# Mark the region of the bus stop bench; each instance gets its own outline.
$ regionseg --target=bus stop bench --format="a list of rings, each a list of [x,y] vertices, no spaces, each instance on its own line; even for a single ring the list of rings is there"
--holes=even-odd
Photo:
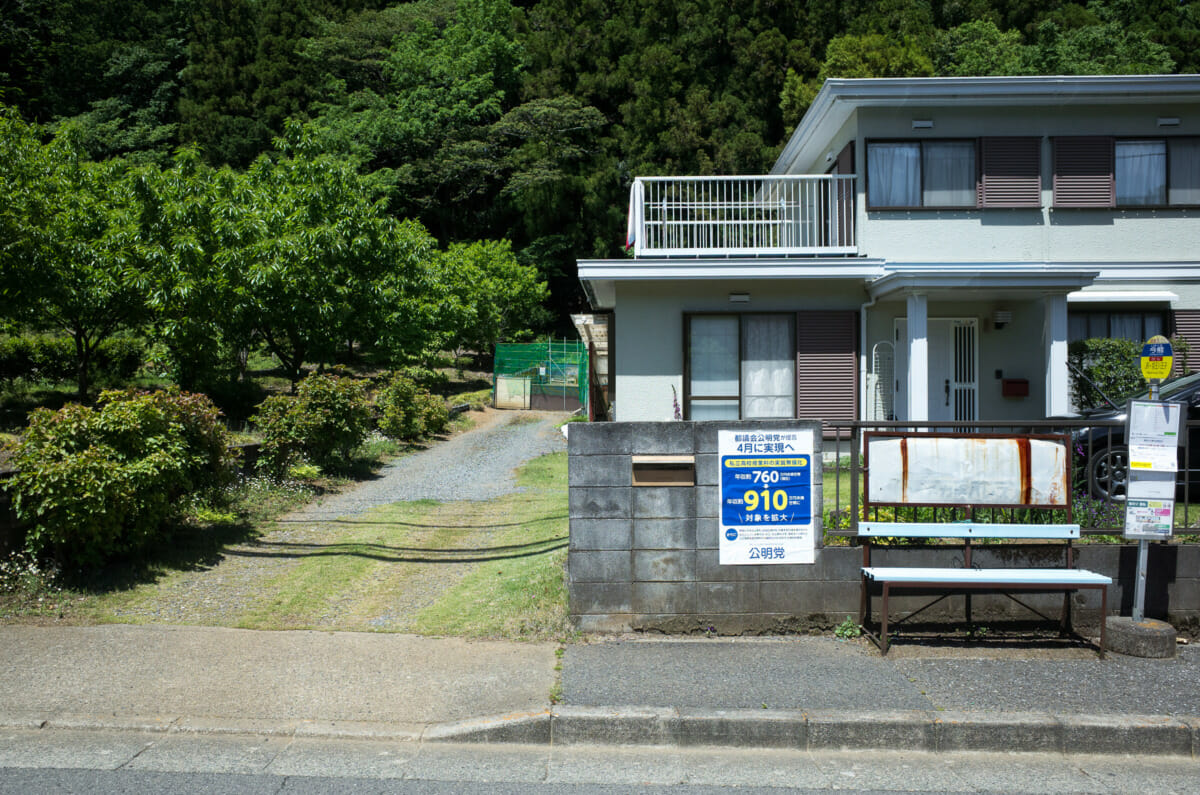
[[[1078,590],[1093,589],[1101,592],[1101,608],[1099,654],[1104,657],[1107,608],[1107,590],[1112,577],[1074,567],[1072,540],[1080,537],[1079,524],[1046,524],[932,523],[859,522],[858,537],[863,548],[862,586],[859,623],[866,628],[870,619],[872,591],[879,591],[882,596],[879,635],[876,641],[885,656],[889,646],[889,597],[894,590],[941,594],[935,601],[907,616],[906,620],[952,594],[966,594],[966,622],[971,623],[971,595],[975,593],[999,593],[1007,596],[1033,612],[1040,613],[1012,596],[1013,592],[1064,592],[1060,630],[1064,635],[1072,633],[1070,595]],[[957,538],[963,541],[963,567],[922,568],[874,566],[871,560],[872,538]],[[981,539],[1064,541],[1065,568],[976,568],[971,559],[971,540]]]

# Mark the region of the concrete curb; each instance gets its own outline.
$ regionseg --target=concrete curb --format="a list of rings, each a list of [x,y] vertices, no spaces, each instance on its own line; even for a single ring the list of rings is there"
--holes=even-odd
[[[1033,713],[989,713],[932,711],[840,712],[753,710],[679,710],[671,708],[624,707],[620,708],[560,706],[548,712],[548,741],[545,718],[538,718],[535,731],[527,719],[507,731],[520,742],[578,745],[730,746],[804,750],[850,750],[871,749],[940,752],[973,751],[1200,756],[1200,717],[1181,718],[1149,715],[1060,715]],[[491,742],[504,735],[501,718],[441,725],[425,732],[424,741]]]
[[[905,750],[931,752],[975,751],[1200,757],[1200,718],[1147,715],[1071,715],[929,711],[832,712],[767,710],[694,710],[669,708],[560,706],[552,709],[442,723],[408,724],[298,720],[274,722],[162,716],[29,715],[0,713],[0,729],[98,730],[180,734],[224,734],[441,743],[504,743],[535,745],[645,745],[665,747],[711,746],[803,750]]]

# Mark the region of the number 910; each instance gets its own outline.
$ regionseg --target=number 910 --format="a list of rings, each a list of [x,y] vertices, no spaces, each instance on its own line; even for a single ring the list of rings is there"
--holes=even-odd
[[[788,500],[787,492],[779,489],[774,490],[764,489],[760,491],[749,490],[744,493],[743,498],[748,512],[755,512],[760,509],[767,510],[783,511],[787,508]]]

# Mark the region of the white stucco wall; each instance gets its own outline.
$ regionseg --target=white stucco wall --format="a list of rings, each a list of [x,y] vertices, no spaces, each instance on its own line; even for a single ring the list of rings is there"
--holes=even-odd
[[[636,281],[618,283],[613,335],[611,340],[616,389],[616,420],[621,421],[667,421],[673,418],[672,389],[674,385],[681,407],[684,395],[682,374],[684,363],[683,318],[684,312],[793,312],[806,309],[839,310],[858,310],[866,299],[862,284],[839,281],[788,282],[767,280],[714,281],[683,283]],[[730,292],[750,293],[749,303],[729,303]]]
[[[1174,261],[1194,259],[1200,248],[1200,212],[1194,209],[1144,210],[1101,210],[1053,209],[1051,137],[1069,135],[1159,136],[1200,133],[1200,109],[1193,107],[1108,107],[1034,108],[862,108],[857,113],[857,142],[859,252],[897,262],[1071,262]],[[867,211],[865,140],[874,138],[917,139],[972,138],[984,135],[1042,136],[1042,209]],[[1181,126],[1167,129],[1157,127],[1158,116],[1180,116]],[[933,129],[912,130],[912,119],[932,119]]]
[[[1044,416],[1045,386],[1042,335],[1043,306],[1040,300],[1027,299],[1019,301],[951,302],[943,300],[929,300],[928,319],[976,319],[978,331],[978,408],[980,419],[999,422],[1039,419]],[[894,340],[895,319],[905,317],[905,303],[901,301],[879,302],[869,310],[866,333],[863,349],[867,358],[867,370],[872,368],[871,353],[876,343],[889,340],[895,345],[904,344]],[[1024,379],[1029,380],[1029,396],[1022,398],[1004,398],[1001,391],[1003,378]],[[991,320],[993,312],[1001,306],[1012,313],[1012,322],[1002,329],[996,329]],[[996,378],[996,370],[1001,371],[1001,378]],[[938,396],[931,391],[930,400]]]

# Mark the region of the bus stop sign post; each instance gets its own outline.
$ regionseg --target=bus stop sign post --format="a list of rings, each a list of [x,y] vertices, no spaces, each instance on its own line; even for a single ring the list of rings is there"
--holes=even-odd
[[[1177,467],[1177,448],[1180,436],[1181,412],[1178,404],[1160,402],[1159,383],[1170,375],[1173,363],[1173,351],[1170,341],[1157,334],[1144,344],[1140,361],[1142,374],[1150,384],[1150,401],[1131,401],[1129,405],[1126,437],[1129,441],[1129,477],[1127,483],[1125,527],[1125,537],[1138,539],[1137,575],[1132,619],[1136,622],[1143,622],[1148,562],[1148,546],[1150,539],[1168,539],[1173,531],[1174,490]]]

